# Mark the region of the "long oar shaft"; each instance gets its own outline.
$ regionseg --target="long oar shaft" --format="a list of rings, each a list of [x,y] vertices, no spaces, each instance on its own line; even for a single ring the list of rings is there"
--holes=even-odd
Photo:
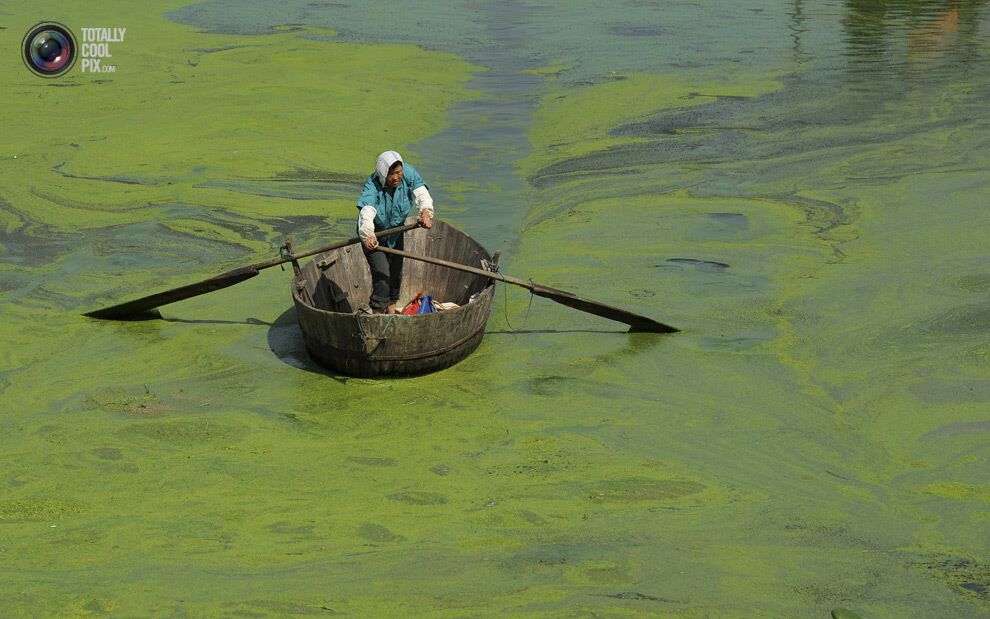
[[[352,245],[362,243],[361,237],[354,237],[344,241],[337,242],[332,244],[277,258],[258,263],[249,267],[260,271],[261,270],[303,258]],[[416,222],[398,227],[374,233],[379,240],[391,235],[401,233],[420,227],[420,223]]]
[[[677,328],[658,322],[650,318],[608,305],[580,297],[565,291],[544,286],[528,281],[505,275],[436,258],[418,255],[380,245],[376,250],[482,276],[526,288],[534,294],[582,311],[630,325],[630,332],[642,331],[647,332],[668,333],[679,332]]]
[[[168,290],[127,302],[85,313],[86,316],[103,319],[125,319],[143,314],[151,309],[225,288],[256,276],[260,270],[301,259],[302,258],[362,242],[358,236],[347,240],[268,260],[251,265],[235,269],[214,277],[181,287]],[[378,238],[400,233],[419,227],[419,223],[413,223],[375,233]]]

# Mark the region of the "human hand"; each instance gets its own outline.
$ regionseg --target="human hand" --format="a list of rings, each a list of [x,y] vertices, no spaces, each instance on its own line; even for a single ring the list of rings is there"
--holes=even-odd
[[[432,217],[429,211],[424,211],[421,215],[420,219],[420,223],[423,228],[428,229],[432,229]]]
[[[373,250],[378,247],[379,243],[375,235],[371,235],[366,238],[364,243],[368,250]]]

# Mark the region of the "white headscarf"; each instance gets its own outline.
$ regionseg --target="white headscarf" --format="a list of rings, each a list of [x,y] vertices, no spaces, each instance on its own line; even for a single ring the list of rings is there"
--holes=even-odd
[[[375,171],[380,183],[384,186],[389,169],[396,163],[402,163],[402,157],[397,151],[385,151],[378,156],[376,163],[376,169]]]

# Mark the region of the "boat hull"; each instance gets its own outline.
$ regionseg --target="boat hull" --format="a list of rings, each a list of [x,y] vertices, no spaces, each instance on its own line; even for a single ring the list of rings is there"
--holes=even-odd
[[[423,291],[439,301],[453,301],[461,306],[445,311],[412,316],[367,314],[355,311],[367,305],[371,289],[370,271],[362,249],[357,245],[319,255],[304,266],[292,285],[292,296],[308,354],[320,365],[346,375],[362,377],[415,375],[441,370],[461,361],[481,344],[490,315],[495,283],[489,278],[410,260],[404,263],[399,307]],[[405,251],[474,266],[492,258],[480,244],[444,221],[436,221],[431,230],[417,229],[405,233]]]

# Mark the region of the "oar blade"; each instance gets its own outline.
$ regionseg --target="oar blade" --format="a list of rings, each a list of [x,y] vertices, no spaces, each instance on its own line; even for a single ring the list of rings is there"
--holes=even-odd
[[[535,285],[531,289],[534,295],[550,299],[560,304],[608,319],[624,323],[630,326],[629,332],[675,333],[680,331],[676,328],[656,321],[648,317],[637,314],[612,306],[576,296],[568,292],[543,286]]]
[[[131,320],[145,316],[147,312],[164,305],[201,295],[234,285],[258,275],[259,271],[252,266],[236,269],[214,277],[181,287],[165,291],[127,302],[85,313],[84,315],[95,318],[111,320]]]

